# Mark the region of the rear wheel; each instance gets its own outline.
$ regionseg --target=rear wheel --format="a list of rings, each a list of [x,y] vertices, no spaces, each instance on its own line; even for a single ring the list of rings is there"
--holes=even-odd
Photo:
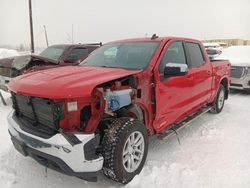
[[[102,153],[104,158],[103,171],[106,176],[111,179],[119,182],[125,184],[132,180],[134,176],[140,173],[142,169],[145,162],[148,150],[148,141],[147,130],[145,126],[139,121],[134,119],[126,118],[116,118],[110,123],[105,131],[104,136],[102,142]]]
[[[224,86],[224,85],[221,84],[220,86],[216,97],[211,110],[209,111],[212,113],[216,114],[221,112],[224,106],[225,99],[226,95],[226,90]]]

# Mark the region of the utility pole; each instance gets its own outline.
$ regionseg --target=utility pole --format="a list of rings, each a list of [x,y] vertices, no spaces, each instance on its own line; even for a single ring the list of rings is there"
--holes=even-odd
[[[31,53],[34,53],[34,40],[33,31],[33,27],[32,12],[32,4],[31,0],[29,0],[29,12],[30,26],[30,30],[31,44]]]
[[[49,46],[48,41],[47,33],[45,24],[43,27],[44,27],[45,36],[47,48]]]

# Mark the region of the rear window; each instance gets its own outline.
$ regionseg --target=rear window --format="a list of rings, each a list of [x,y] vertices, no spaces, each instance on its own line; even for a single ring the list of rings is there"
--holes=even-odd
[[[186,45],[191,62],[190,67],[190,68],[199,67],[203,65],[204,63],[205,65],[205,60],[199,44],[195,43],[193,43],[187,42]]]
[[[87,57],[89,53],[89,50],[86,48],[76,48],[72,50],[69,55],[67,59],[67,61],[73,62],[76,61],[83,59]]]

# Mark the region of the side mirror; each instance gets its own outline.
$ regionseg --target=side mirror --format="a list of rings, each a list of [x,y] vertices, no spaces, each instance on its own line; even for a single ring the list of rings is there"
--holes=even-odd
[[[164,77],[180,76],[183,76],[187,74],[188,72],[188,68],[187,64],[170,63],[167,63],[164,69]]]

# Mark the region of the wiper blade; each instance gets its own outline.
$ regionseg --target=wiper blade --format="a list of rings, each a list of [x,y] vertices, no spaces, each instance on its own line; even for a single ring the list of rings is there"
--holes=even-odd
[[[120,67],[115,67],[103,65],[102,66],[98,66],[98,67],[111,68],[122,68]]]

